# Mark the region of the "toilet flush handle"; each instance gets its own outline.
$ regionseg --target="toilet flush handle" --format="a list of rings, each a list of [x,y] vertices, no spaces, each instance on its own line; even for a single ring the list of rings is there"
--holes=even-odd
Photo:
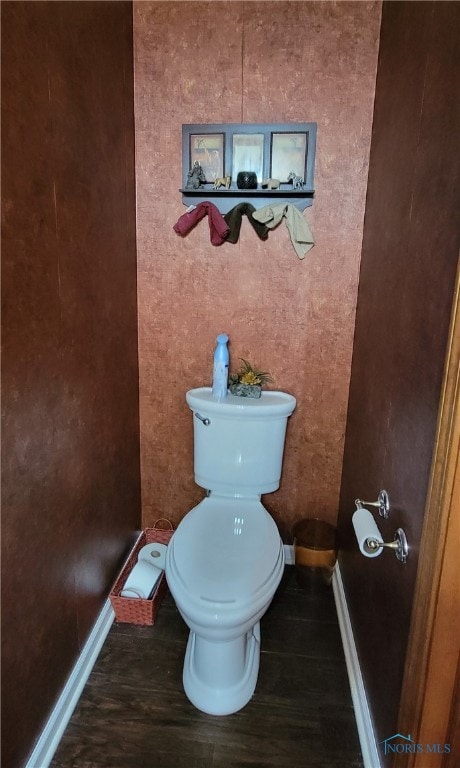
[[[197,412],[195,412],[195,416],[201,421],[202,421],[205,426],[207,426],[211,423],[209,418],[205,417],[204,417]]]

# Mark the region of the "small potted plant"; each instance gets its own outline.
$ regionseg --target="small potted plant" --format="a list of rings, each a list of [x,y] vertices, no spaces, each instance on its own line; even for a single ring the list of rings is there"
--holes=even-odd
[[[248,361],[241,358],[242,363],[241,370],[237,373],[231,374],[229,378],[229,387],[231,394],[242,397],[260,398],[263,384],[273,381],[269,373],[256,370]]]

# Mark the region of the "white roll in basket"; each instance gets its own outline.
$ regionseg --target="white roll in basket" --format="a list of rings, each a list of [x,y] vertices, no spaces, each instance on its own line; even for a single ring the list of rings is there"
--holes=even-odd
[[[163,570],[150,563],[143,560],[139,560],[134,567],[127,579],[122,590],[120,592],[120,596],[137,599],[148,599],[161,578]]]
[[[146,545],[141,548],[138,555],[138,562],[143,561],[147,562],[152,565],[163,570],[165,569],[166,554],[168,545],[160,543],[154,542]]]

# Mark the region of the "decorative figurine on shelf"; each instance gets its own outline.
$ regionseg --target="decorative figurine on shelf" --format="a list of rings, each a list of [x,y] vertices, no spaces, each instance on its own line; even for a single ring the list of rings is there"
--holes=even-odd
[[[268,179],[263,179],[261,183],[261,186],[263,189],[274,190],[278,189],[280,185],[280,180],[276,179],[272,179],[270,178]]]
[[[206,177],[200,164],[198,161],[195,161],[192,169],[188,173],[187,180],[186,189],[198,189],[201,185],[201,184],[206,182]]]
[[[288,176],[287,182],[292,182],[293,187],[294,191],[296,189],[304,189],[304,181],[302,177],[296,175],[294,171],[291,171]]]
[[[224,186],[227,191],[230,187],[231,181],[231,177],[232,176],[228,175],[227,176],[221,177],[216,178],[213,185],[213,189],[217,190],[218,189],[222,186]]]

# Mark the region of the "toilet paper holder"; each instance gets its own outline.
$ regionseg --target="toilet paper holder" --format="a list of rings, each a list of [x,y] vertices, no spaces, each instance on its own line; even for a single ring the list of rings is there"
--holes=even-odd
[[[369,552],[374,552],[378,549],[384,547],[393,549],[397,559],[402,563],[406,563],[408,555],[408,544],[406,534],[402,528],[398,528],[394,534],[394,541],[385,543],[376,539],[377,538],[370,537],[366,540],[365,545]]]
[[[360,499],[356,499],[355,502],[357,509],[369,506],[378,507],[380,516],[386,519],[388,518],[390,511],[390,505],[389,496],[386,490],[380,490],[377,501],[372,502],[366,501]]]
[[[409,549],[407,539],[405,532],[402,528],[398,528],[394,534],[394,540],[390,542],[384,542],[374,536],[369,536],[364,543],[364,547],[369,555],[376,553],[379,549],[384,548],[392,549],[399,562],[406,563]],[[380,516],[387,519],[390,511],[390,505],[388,493],[384,490],[381,490],[376,502],[369,502],[359,499],[355,500],[356,509],[358,510],[368,506],[378,507]]]

